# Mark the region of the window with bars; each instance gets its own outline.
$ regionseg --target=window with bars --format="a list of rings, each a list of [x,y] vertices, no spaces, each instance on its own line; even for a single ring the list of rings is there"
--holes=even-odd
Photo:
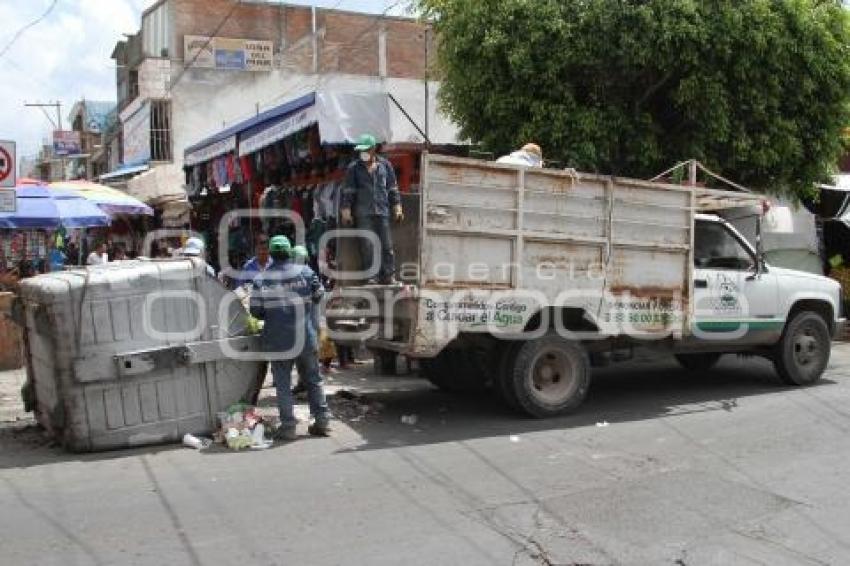
[[[150,134],[151,154],[151,161],[173,161],[172,146],[171,119],[171,108],[170,101],[166,100],[151,100]]]

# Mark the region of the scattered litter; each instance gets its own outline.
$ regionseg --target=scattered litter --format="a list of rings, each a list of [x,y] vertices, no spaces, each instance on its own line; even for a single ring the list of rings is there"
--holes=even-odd
[[[217,413],[220,427],[215,436],[216,441],[223,443],[232,450],[255,449],[266,449],[272,445],[272,441],[266,438],[267,427],[263,422],[263,418],[255,407],[244,404],[238,404],[230,406],[226,411]]]
[[[402,424],[411,425],[416,425],[418,421],[418,416],[414,414],[410,414],[412,415],[402,415],[401,418],[401,422]]]
[[[358,400],[362,396],[348,390],[342,389],[336,392],[336,396],[342,399],[349,400]]]
[[[210,447],[213,442],[210,438],[200,438],[188,433],[183,436],[183,444],[188,447],[198,450],[203,450]]]
[[[328,402],[332,412],[335,417],[341,420],[349,422],[372,421],[380,421],[380,412],[385,408],[384,404],[376,401],[372,401],[365,395],[343,389],[328,397]]]
[[[520,442],[520,437],[517,435],[510,435],[509,438],[510,442],[516,443]]]
[[[606,421],[600,421],[602,422],[597,422],[596,425],[598,427],[608,427],[609,425],[610,424]]]

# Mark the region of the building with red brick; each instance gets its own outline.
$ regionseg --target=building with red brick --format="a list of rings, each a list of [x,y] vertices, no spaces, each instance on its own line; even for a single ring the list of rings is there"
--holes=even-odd
[[[183,154],[186,147],[209,135],[276,105],[319,90],[368,93],[391,93],[408,115],[393,105],[390,118],[394,141],[423,142],[422,132],[434,143],[456,143],[457,128],[437,110],[438,83],[426,80],[435,50],[429,26],[412,19],[246,0],[160,0],[143,13],[141,29],[117,43],[112,56],[115,60],[122,160],[123,167],[105,177],[115,181],[138,175],[127,182],[128,191],[153,204],[183,197]]]

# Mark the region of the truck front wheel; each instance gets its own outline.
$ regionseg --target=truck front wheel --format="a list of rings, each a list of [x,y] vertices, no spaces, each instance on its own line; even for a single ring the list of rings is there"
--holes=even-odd
[[[796,314],[786,326],[781,340],[776,346],[773,358],[774,365],[781,380],[785,383],[791,385],[808,385],[816,382],[822,375],[827,366],[830,356],[831,342],[830,333],[826,323],[822,317],[816,313],[804,311]]]
[[[517,348],[511,373],[513,389],[518,407],[529,415],[539,418],[546,418],[566,413],[578,407],[586,396],[589,387],[591,373],[588,355],[582,346],[554,334],[548,334],[543,337],[525,342]]]

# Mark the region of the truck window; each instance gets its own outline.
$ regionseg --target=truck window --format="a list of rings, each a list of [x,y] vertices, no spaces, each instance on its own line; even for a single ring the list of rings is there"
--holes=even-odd
[[[702,221],[696,221],[696,227],[694,245],[694,263],[697,268],[710,269],[721,269],[747,271],[755,267],[755,260],[750,253],[730,231],[721,223]]]

